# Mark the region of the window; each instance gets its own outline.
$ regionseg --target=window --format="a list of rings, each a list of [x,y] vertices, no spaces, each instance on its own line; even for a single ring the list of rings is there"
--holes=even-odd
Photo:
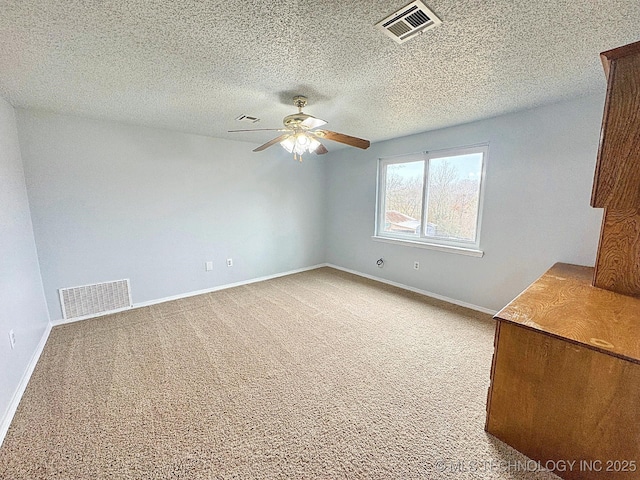
[[[479,246],[479,237],[484,169],[489,146],[481,146],[379,159],[376,237],[382,239],[416,242],[429,246],[455,250],[465,253],[480,255]]]

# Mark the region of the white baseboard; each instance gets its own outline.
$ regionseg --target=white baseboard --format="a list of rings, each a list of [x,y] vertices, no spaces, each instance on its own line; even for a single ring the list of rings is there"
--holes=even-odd
[[[80,321],[112,314],[124,311],[130,310],[136,307],[135,306],[126,307],[99,313],[100,314],[93,314],[65,319],[60,319],[52,321],[51,323],[53,327],[66,324],[73,323]]]
[[[51,331],[52,326],[51,322],[48,322],[44,332],[20,381],[18,386],[0,423],[0,447],[4,440],[19,404],[32,374],[45,346],[47,340]]]
[[[91,315],[69,319],[59,319],[51,322],[53,326],[61,325],[103,316],[127,310],[145,307],[161,303],[190,297],[236,287],[272,279],[297,273],[299,273],[327,266],[329,265],[325,263],[278,273],[266,276],[258,277],[238,282],[221,285],[214,287],[161,298],[139,303],[135,303],[132,307],[105,312],[99,314]]]
[[[311,266],[302,268],[260,277],[218,286],[207,289],[185,293],[156,300],[135,304],[134,308],[143,307],[165,302],[213,292],[227,289],[250,284],[264,281],[316,269],[326,266],[328,264],[318,264]]]
[[[498,311],[461,301],[456,299],[420,289],[403,284],[367,274],[353,270],[328,263],[326,266],[349,273],[376,281],[397,287],[406,290],[440,300],[487,314],[495,315]]]
[[[315,265],[255,278],[214,287],[156,299],[144,302],[136,303],[131,307],[115,310],[108,312],[69,319],[59,319],[51,322],[51,326],[56,326],[99,317],[131,309],[140,308],[166,302],[241,286],[316,269],[323,267],[329,267],[396,287],[433,298],[491,315],[495,315],[497,311],[465,302],[456,299],[420,289],[343,267],[328,263],[323,263]]]

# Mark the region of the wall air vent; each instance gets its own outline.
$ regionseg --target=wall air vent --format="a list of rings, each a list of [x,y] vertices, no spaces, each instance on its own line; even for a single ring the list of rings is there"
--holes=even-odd
[[[120,280],[102,283],[59,289],[60,300],[64,319],[73,319],[81,317],[99,315],[132,307],[129,279]]]
[[[376,27],[380,29],[388,36],[398,43],[403,43],[426,30],[436,26],[442,23],[440,19],[420,1],[418,0],[409,4],[376,24]]]

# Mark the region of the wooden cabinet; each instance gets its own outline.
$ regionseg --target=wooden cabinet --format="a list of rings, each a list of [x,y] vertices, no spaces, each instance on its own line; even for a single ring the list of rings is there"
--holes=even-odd
[[[595,176],[592,193],[591,206],[599,208],[609,208],[621,210],[630,209],[640,209],[640,41],[632,44],[602,53],[601,57],[607,79],[607,92]]]
[[[575,462],[572,469],[555,473],[566,479],[640,479],[640,299],[591,286],[593,268],[564,264],[557,264],[496,315],[496,338],[487,408],[486,431],[544,465],[548,462]]]
[[[621,210],[606,208],[604,212],[598,251],[594,273],[593,282],[595,286],[627,295],[640,296],[640,210]],[[636,168],[640,171],[640,165]]]
[[[594,277],[594,285],[628,295],[640,296],[640,41],[600,54],[607,79],[607,92],[591,201],[591,206],[605,209]]]

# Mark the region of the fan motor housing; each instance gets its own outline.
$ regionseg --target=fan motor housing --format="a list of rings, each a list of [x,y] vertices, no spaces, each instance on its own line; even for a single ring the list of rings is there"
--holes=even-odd
[[[285,127],[293,129],[306,128],[301,124],[308,118],[312,116],[301,112],[286,116],[283,120],[283,123]]]

